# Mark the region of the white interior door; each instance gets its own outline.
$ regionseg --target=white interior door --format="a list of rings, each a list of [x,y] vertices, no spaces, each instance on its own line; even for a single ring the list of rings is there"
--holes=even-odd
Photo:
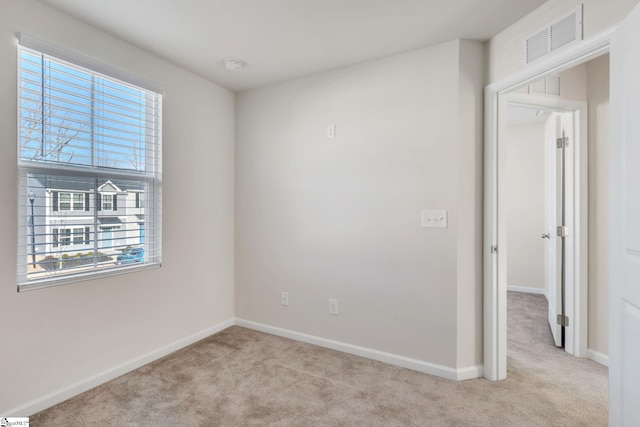
[[[576,151],[580,141],[575,128],[576,112],[566,112],[559,115],[558,138],[558,157],[560,164],[559,169],[562,175],[558,181],[558,187],[562,186],[562,194],[561,205],[558,209],[558,227],[562,228],[556,233],[564,237],[559,237],[561,250],[559,258],[561,263],[559,269],[558,280],[560,300],[559,311],[556,322],[561,325],[562,336],[561,345],[565,350],[571,354],[577,355],[574,348],[574,334],[576,318],[573,309],[575,305],[575,296],[573,291],[579,287],[575,272],[577,250],[575,237],[579,235],[580,230],[575,220],[578,206],[579,179],[576,174],[579,170],[579,165],[576,156]]]
[[[561,274],[562,251],[561,240],[557,235],[557,227],[561,222],[559,215],[561,206],[562,188],[559,182],[562,175],[559,169],[561,164],[558,158],[559,151],[556,146],[557,140],[561,134],[560,121],[560,115],[554,112],[546,122],[545,150],[547,155],[546,164],[546,183],[547,187],[546,194],[547,205],[546,220],[547,227],[545,235],[548,240],[546,248],[547,260],[547,272],[545,285],[548,304],[548,320],[554,342],[558,347],[562,347],[562,332],[561,327],[557,322],[557,315],[562,312],[561,301],[561,290],[559,278]]]
[[[547,169],[547,221],[548,227],[546,231],[548,238],[547,263],[547,280],[546,287],[548,303],[548,319],[554,342],[559,347],[563,347],[571,341],[566,339],[569,332],[568,323],[563,323],[568,317],[567,291],[573,284],[572,270],[573,264],[573,242],[568,235],[577,231],[573,228],[574,180],[574,147],[578,143],[574,129],[574,113],[569,111],[564,113],[553,113],[547,123],[546,129]],[[573,354],[573,349],[567,350]]]
[[[612,426],[640,426],[640,336],[640,41],[640,5],[636,7],[619,27],[611,40],[611,122],[612,134],[610,184],[611,221],[610,296],[610,318],[609,421]]]

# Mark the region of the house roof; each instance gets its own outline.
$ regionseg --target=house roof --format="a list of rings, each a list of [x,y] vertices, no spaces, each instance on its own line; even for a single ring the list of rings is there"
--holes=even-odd
[[[103,184],[98,187],[98,191],[102,193],[118,193],[123,191],[120,187],[115,184],[110,180],[108,180]]]

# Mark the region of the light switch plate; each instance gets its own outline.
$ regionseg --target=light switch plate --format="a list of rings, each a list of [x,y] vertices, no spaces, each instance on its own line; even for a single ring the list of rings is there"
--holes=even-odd
[[[423,210],[421,214],[421,226],[424,228],[448,228],[448,210]]]
[[[336,125],[335,124],[331,124],[327,126],[327,138],[331,139],[335,138],[336,129]]]

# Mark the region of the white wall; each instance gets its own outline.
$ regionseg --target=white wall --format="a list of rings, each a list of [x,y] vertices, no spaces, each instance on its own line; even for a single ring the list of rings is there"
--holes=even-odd
[[[560,84],[561,98],[574,100],[587,101],[587,64],[580,64],[560,73],[561,84]]]
[[[32,0],[3,0],[0,13],[0,158],[2,238],[0,242],[0,300],[2,305],[0,383],[0,415],[23,415],[53,403],[61,397],[80,391],[93,381],[136,360],[151,357],[177,341],[182,342],[195,334],[208,332],[234,316],[233,269],[234,94],[162,60]],[[163,124],[164,162],[163,188],[164,258],[163,268],[23,293],[16,293],[17,192],[16,137],[16,32],[24,32],[106,62],[163,85],[165,91]]]
[[[459,48],[458,92],[459,96],[458,106],[459,116],[457,129],[458,135],[457,161],[458,165],[458,194],[457,271],[458,276],[457,319],[457,366],[462,367],[482,364],[483,360],[482,346],[483,328],[483,259],[482,255],[483,233],[483,171],[484,147],[483,143],[484,117],[483,109],[484,101],[482,89],[485,83],[485,46],[474,42],[461,40]]]
[[[506,136],[507,144],[507,165],[508,169],[507,186],[507,203],[508,253],[507,282],[509,286],[545,289],[545,260],[544,249],[547,242],[539,237],[545,230],[545,199],[544,152],[545,122],[516,121],[508,123]],[[561,98],[587,101],[587,64],[581,64],[560,73],[560,88]],[[551,99],[557,99],[557,95],[548,95],[532,94],[536,96],[547,96]],[[528,94],[528,86],[524,86],[518,92]]]
[[[609,54],[587,62],[589,113],[589,325],[588,348],[608,356],[609,326],[609,171],[609,157],[610,135],[609,115],[610,111],[609,98]]]
[[[524,40],[546,26],[555,22],[583,3],[584,39],[588,38],[602,31],[614,26],[629,13],[638,0],[549,0],[537,9],[492,38],[488,44],[489,58],[488,72],[490,82],[494,82],[520,71],[525,66],[522,57]]]
[[[239,94],[236,108],[236,311],[239,318],[357,345],[454,368],[481,364],[481,270],[481,133],[482,44],[456,41],[425,49]],[[420,228],[421,209],[449,209],[449,229]],[[328,298],[339,299],[339,316],[328,315]],[[280,306],[280,291],[289,292],[290,306]],[[336,139],[326,138],[328,124],[336,124]],[[458,337],[471,337],[459,343]]]
[[[534,123],[514,123],[507,126],[505,140],[507,144],[506,209],[508,234],[507,239],[508,252],[507,265],[507,280],[508,286],[535,288],[541,291],[545,290],[545,246],[548,242],[540,237],[546,230],[545,221],[545,120],[540,120]]]

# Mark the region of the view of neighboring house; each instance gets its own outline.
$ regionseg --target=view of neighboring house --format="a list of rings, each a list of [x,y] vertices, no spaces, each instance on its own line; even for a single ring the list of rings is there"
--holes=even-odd
[[[102,181],[91,178],[84,178],[29,174],[30,202],[33,198],[33,211],[29,210],[29,225],[33,224],[30,254],[35,254],[38,259],[48,256],[59,258],[84,252],[99,251],[105,254],[117,254],[128,247],[144,246],[144,187],[140,182],[106,179]]]

